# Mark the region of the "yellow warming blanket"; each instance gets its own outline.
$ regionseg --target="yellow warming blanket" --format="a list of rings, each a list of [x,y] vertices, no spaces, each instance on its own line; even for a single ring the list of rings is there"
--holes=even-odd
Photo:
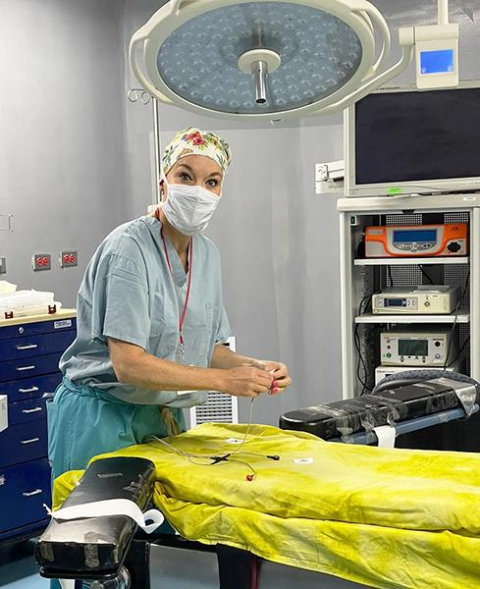
[[[374,448],[325,442],[309,434],[283,431],[271,426],[252,426],[246,443],[232,458],[249,464],[257,471],[257,478],[250,482],[245,477],[251,472],[246,464],[235,461],[208,466],[194,464],[155,441],[94,458],[127,456],[148,458],[155,463],[157,475],[154,501],[173,527],[185,538],[208,544],[222,543],[244,549],[271,561],[330,574],[378,588],[412,588],[419,589],[480,588],[480,456],[474,454]],[[181,451],[214,455],[232,452],[238,447],[230,441],[243,438],[247,426],[238,425],[206,424],[167,440]],[[80,478],[82,472],[74,471],[56,479],[54,507],[58,508]],[[266,455],[281,456],[279,461],[269,460]]]

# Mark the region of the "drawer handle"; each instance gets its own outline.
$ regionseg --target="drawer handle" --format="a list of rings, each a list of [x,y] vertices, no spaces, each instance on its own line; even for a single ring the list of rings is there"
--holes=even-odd
[[[28,389],[19,389],[19,392],[22,393],[31,393],[39,391],[39,388],[34,386]]]
[[[19,367],[15,368],[17,369],[15,370],[20,372],[33,370],[37,367],[34,365],[30,365],[32,366]]]
[[[28,498],[31,497],[41,494],[44,491],[41,489],[37,489],[31,492],[26,492],[22,493],[23,496]]]
[[[35,443],[40,441],[40,438],[36,437],[38,438],[33,438],[28,440],[24,440],[20,441],[20,444],[25,445]]]
[[[17,344],[16,349],[20,351],[31,350],[38,348],[38,345],[36,344],[31,344],[29,345],[18,345]]]
[[[24,414],[28,414],[40,412],[42,411],[42,407],[35,407],[37,408],[27,409],[22,410],[23,415]]]

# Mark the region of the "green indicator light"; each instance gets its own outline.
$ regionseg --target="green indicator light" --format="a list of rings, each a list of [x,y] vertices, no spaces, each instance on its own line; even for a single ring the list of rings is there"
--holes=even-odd
[[[387,189],[387,195],[389,196],[393,196],[398,195],[403,193],[403,192],[402,188],[398,187],[392,187]]]

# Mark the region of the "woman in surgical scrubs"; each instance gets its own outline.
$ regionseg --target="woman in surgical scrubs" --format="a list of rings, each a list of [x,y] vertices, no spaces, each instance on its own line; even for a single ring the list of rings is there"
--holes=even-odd
[[[215,245],[202,234],[221,200],[223,179],[232,158],[228,144],[217,136],[192,128],[179,133],[165,150],[162,160],[162,204],[155,214],[126,223],[112,232],[98,248],[88,266],[78,294],[77,339],[64,354],[60,366],[65,378],[48,407],[49,453],[54,478],[68,470],[85,468],[92,456],[142,442],[149,435],[164,436],[180,432],[185,427],[182,409],[205,401],[207,390],[217,390],[233,396],[256,397],[263,393],[275,394],[284,391],[291,383],[286,365],[271,361],[261,361],[236,354],[223,345],[231,333],[222,298],[219,253]]]

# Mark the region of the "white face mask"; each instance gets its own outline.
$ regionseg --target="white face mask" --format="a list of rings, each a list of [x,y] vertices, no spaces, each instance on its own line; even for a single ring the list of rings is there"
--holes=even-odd
[[[180,184],[168,184],[168,194],[167,199],[163,207],[163,211],[167,219],[175,229],[184,235],[189,236],[203,232],[207,227],[220,201],[220,197],[198,185],[192,186]]]

